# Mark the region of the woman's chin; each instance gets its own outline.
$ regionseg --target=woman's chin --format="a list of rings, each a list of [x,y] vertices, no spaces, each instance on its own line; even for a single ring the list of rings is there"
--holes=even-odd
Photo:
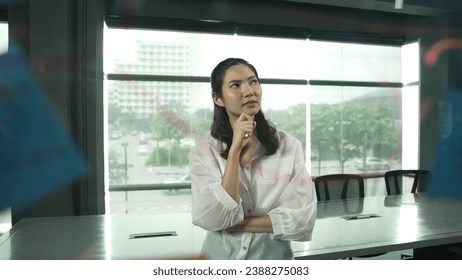
[[[248,109],[243,112],[247,114],[253,116],[254,116],[261,110],[258,108],[251,108],[253,109]]]

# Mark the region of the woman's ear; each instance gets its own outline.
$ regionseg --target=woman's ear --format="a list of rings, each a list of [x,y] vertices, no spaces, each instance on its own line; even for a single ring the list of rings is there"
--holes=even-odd
[[[223,99],[220,97],[214,92],[213,94],[212,92],[212,97],[214,102],[217,106],[224,107]]]

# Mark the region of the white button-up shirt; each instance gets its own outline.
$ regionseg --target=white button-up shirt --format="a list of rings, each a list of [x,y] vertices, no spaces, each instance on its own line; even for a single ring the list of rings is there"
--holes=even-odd
[[[208,230],[203,246],[203,253],[212,259],[289,259],[294,258],[289,241],[310,241],[316,217],[316,206],[317,200],[312,180],[305,166],[305,159],[301,144],[297,139],[283,131],[278,130],[279,148],[275,154],[266,157],[264,145],[259,143],[249,164],[240,170],[240,203],[236,202],[224,189],[221,185],[226,163],[220,154],[225,144],[209,136],[200,139],[189,156],[192,193],[192,218],[193,224]],[[243,217],[269,215],[272,223],[273,233],[258,233],[225,231],[226,229],[243,221]]]

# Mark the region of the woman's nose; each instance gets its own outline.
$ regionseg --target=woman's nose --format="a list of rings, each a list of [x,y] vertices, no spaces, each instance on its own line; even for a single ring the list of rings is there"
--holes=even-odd
[[[254,90],[250,85],[246,84],[246,86],[244,88],[244,97],[254,96],[253,95],[255,94]]]

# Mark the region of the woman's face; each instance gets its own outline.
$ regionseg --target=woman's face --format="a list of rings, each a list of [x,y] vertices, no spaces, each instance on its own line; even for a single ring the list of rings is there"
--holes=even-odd
[[[214,96],[214,101],[217,105],[225,108],[231,122],[235,121],[239,116],[243,113],[253,116],[259,112],[261,104],[262,90],[259,81],[255,74],[250,68],[243,64],[239,64],[231,67],[226,71],[223,81],[222,90],[222,97]]]

